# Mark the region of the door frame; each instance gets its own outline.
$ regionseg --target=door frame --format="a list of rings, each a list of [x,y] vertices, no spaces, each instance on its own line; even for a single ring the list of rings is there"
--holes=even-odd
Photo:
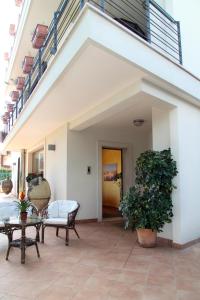
[[[103,198],[102,200],[103,195],[102,190],[103,177],[102,158],[102,150],[103,148],[114,149],[122,150],[122,162],[123,184],[123,190],[125,193],[128,189],[133,183],[133,170],[134,166],[133,159],[133,148],[132,144],[126,143],[117,142],[105,141],[98,141],[97,144],[97,158],[98,156],[97,163],[98,163],[97,168],[98,172],[97,189],[97,215],[98,221],[102,221],[103,217],[102,216],[102,206]]]

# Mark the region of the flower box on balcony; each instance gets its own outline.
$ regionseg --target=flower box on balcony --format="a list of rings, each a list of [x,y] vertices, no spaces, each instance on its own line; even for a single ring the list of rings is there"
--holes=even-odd
[[[6,125],[8,120],[7,116],[6,118],[5,115],[4,115],[0,117],[2,118],[1,119],[4,125]]]
[[[25,81],[25,77],[18,77],[16,81],[16,86],[17,90],[21,90],[20,91],[23,89]]]
[[[16,102],[18,100],[19,96],[19,91],[12,91],[10,94],[10,96],[12,100],[12,101]]]
[[[7,111],[10,112],[8,113],[13,112],[14,108],[14,104],[10,103],[8,103],[7,106]]]
[[[24,60],[22,64],[23,73],[26,74],[30,73],[31,70],[33,65],[34,59],[33,57],[29,56],[25,56]]]
[[[18,7],[20,7],[22,3],[23,0],[15,0],[15,5]]]
[[[15,36],[16,33],[15,24],[10,24],[9,29],[9,33],[11,36]]]
[[[10,53],[6,52],[4,54],[4,59],[5,61],[9,61],[9,54]]]
[[[32,40],[32,44],[33,48],[39,49],[40,48],[41,48],[45,40],[48,33],[48,26],[39,24],[38,23],[33,34]]]

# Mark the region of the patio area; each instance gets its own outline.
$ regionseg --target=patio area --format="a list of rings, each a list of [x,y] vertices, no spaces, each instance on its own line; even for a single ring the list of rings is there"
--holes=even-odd
[[[116,299],[153,300],[200,300],[200,243],[185,250],[178,250],[165,246],[159,246],[154,249],[143,249],[137,245],[135,233],[123,229],[120,223],[107,221],[102,223],[81,224],[77,226],[81,239],[77,239],[74,233],[70,231],[70,246],[66,247],[64,243],[64,232],[60,231],[60,238],[56,238],[54,228],[47,228],[45,235],[45,244],[39,244],[41,258],[38,260],[34,247],[27,248],[26,265],[20,265],[20,249],[11,249],[9,261],[5,260],[7,245],[7,236],[0,234],[0,300],[27,299],[46,299],[50,300],[61,299],[93,299],[109,300]],[[34,230],[29,234],[34,236]]]

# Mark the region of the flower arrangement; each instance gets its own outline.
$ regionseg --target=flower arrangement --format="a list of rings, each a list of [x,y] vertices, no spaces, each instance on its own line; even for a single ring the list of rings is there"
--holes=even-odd
[[[20,192],[19,195],[19,200],[17,201],[15,201],[17,205],[18,211],[19,209],[20,215],[22,220],[26,220],[27,218],[27,211],[28,209],[31,205],[31,201],[30,201],[27,199],[25,199],[25,195],[24,192]]]

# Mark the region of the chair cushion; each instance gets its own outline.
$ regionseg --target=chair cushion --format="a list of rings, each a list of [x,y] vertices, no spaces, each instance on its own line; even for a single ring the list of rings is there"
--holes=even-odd
[[[49,203],[48,210],[48,217],[51,218],[58,218],[59,215],[58,210],[59,212],[58,202],[56,201],[52,201],[54,202]]]
[[[54,225],[58,224],[65,225],[67,224],[67,218],[47,218],[49,219],[44,219],[43,222],[45,224],[53,224],[51,225],[56,224]]]
[[[77,202],[73,200],[57,200],[50,203],[50,204],[48,208],[48,214],[49,218],[67,218],[68,213],[76,209],[78,206]]]

